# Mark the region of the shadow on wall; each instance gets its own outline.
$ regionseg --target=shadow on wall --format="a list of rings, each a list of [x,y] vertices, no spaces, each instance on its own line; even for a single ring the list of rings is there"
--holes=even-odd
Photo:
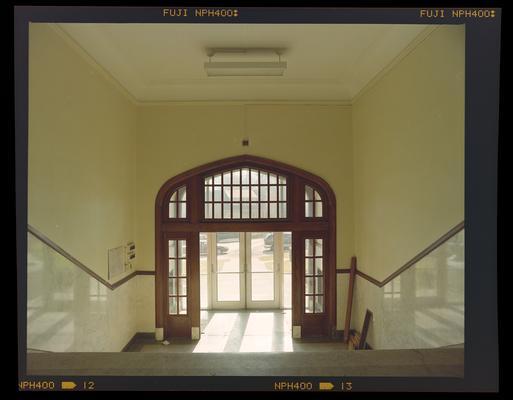
[[[135,332],[135,321],[130,310],[135,308],[134,296],[130,296],[132,280],[112,291],[39,240],[28,234],[27,284],[27,349],[57,352],[120,351]]]
[[[365,312],[365,304],[374,314],[367,340],[375,349],[397,349],[434,348],[460,344],[464,343],[464,231],[461,231],[437,249],[381,288],[359,278],[357,283],[360,293],[358,297],[356,329],[361,329]],[[361,293],[365,292],[365,298]]]

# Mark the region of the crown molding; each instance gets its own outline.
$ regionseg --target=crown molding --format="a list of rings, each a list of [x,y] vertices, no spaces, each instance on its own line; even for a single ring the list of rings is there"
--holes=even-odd
[[[135,106],[154,106],[177,105],[325,105],[352,106],[367,92],[373,87],[391,70],[413,51],[435,31],[440,27],[436,25],[428,26],[421,32],[389,63],[384,67],[354,96],[350,99],[336,100],[292,100],[288,99],[272,100],[166,100],[146,101],[138,99],[108,71],[103,67],[81,46],[63,29],[56,22],[47,24],[74,50],[92,67],[97,71]],[[320,79],[310,79],[309,82],[314,81],[322,82],[326,80]],[[194,80],[195,84],[202,80]]]
[[[427,27],[417,35],[413,41],[408,44],[399,54],[395,56],[393,60],[384,67],[366,84],[364,86],[351,100],[351,105],[353,105],[366,93],[373,87],[398,64],[412,52],[422,43],[435,31],[440,27],[436,25],[432,25]]]
[[[138,100],[108,71],[103,67],[81,46],[63,29],[56,23],[48,23],[49,26],[63,39],[65,43],[73,49],[89,66],[93,68],[112,86],[134,105],[138,105]]]

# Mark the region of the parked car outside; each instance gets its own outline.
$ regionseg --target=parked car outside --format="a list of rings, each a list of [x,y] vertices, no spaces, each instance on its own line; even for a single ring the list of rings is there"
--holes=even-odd
[[[207,242],[205,241],[200,241],[200,255],[205,256],[203,255],[207,255],[208,249]],[[217,248],[217,254],[221,255],[222,254],[226,254],[229,250],[229,248],[224,246],[218,245]]]
[[[273,233],[270,233],[265,236],[264,241],[265,250],[271,251],[274,250],[274,237]],[[287,232],[283,234],[283,242],[284,250],[286,250],[290,249],[291,243],[291,233]]]

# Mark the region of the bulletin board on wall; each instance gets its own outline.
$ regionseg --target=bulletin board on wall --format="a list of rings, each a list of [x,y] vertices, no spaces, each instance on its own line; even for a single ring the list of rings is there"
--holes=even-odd
[[[125,250],[124,246],[121,246],[108,250],[108,280],[112,279],[122,274],[125,270]]]

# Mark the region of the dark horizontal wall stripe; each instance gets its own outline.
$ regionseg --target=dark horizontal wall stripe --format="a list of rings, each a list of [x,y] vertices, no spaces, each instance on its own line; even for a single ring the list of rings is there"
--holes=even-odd
[[[45,353],[54,353],[51,351],[45,350],[34,348],[30,348],[28,346],[26,350],[29,351]]]
[[[357,269],[356,274],[374,284],[380,287],[382,287],[395,278],[414,265],[418,262],[423,258],[435,250],[443,244],[448,240],[464,229],[464,221],[463,221],[451,229],[434,242],[427,247],[416,255],[401,267],[382,281],[378,281],[378,280],[364,273]]]
[[[113,290],[137,275],[155,275],[155,271],[149,270],[143,270],[135,271],[113,284],[111,284],[79,261],[64,250],[50,239],[30,225],[28,225],[28,231],[40,240],[77,266],[102,283],[110,289]],[[464,221],[454,227],[430,245],[415,256],[396,271],[389,276],[385,280],[380,281],[364,273],[357,268],[355,274],[379,287],[383,286],[401,274],[462,230],[464,229]],[[343,274],[351,272],[349,268],[340,268],[335,270],[337,274]]]
[[[106,280],[86,266],[46,236],[33,227],[27,224],[28,231],[34,236],[53,249],[61,255],[67,259],[75,265],[83,270],[91,276],[112,290],[113,286]]]
[[[380,287],[384,285],[383,283],[364,273],[359,270],[356,270],[356,275],[357,275]]]
[[[137,275],[137,273],[138,272],[134,271],[133,272],[129,274],[117,281],[113,284],[111,284],[111,289],[113,290],[117,288]]]
[[[86,272],[86,273],[100,282],[111,290],[113,290],[120,286],[134,277],[138,275],[154,275],[156,271],[135,271],[124,277],[118,281],[112,284],[110,283],[92,270],[86,266],[46,236],[30,225],[27,225],[28,232],[67,259],[76,266]]]

